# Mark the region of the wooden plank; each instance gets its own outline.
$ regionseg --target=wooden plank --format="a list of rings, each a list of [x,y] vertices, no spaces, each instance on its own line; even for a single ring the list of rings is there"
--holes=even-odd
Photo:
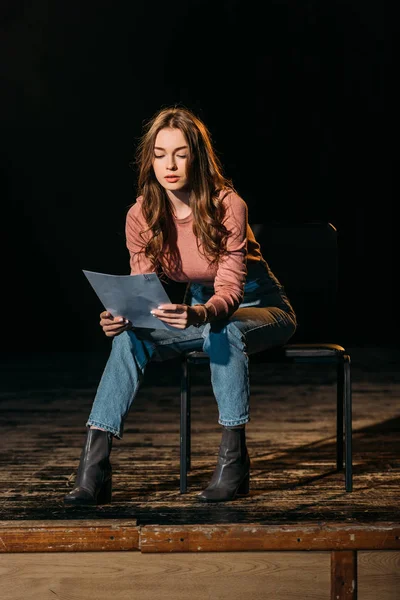
[[[262,525],[254,524],[158,526],[138,526],[136,521],[114,519],[105,521],[78,520],[62,521],[0,521],[0,549],[1,553],[12,552],[34,552],[121,551],[140,550],[144,553],[154,553],[223,551],[280,550],[287,551],[308,550],[319,551],[342,550],[400,550],[400,525],[392,523],[364,524],[356,525],[342,524],[321,524],[299,523],[295,525]]]
[[[0,553],[71,552],[83,552],[126,551],[139,550],[139,528],[134,521],[127,521],[107,520],[94,522],[79,520],[69,521],[42,521],[0,522]]]
[[[331,600],[357,600],[357,552],[353,551],[333,551],[331,554]]]
[[[400,597],[400,552],[388,551],[362,551],[357,553],[358,593],[360,600],[398,600]]]
[[[256,600],[325,600],[329,599],[330,559],[329,553],[282,552],[244,553],[161,554],[142,554],[138,552],[122,552],[84,553],[50,553],[0,555],[1,589],[1,600],[107,600],[111,598],[121,600],[135,599],[146,600]]]
[[[371,525],[323,524],[299,523],[295,525],[275,525],[241,524],[219,525],[145,526],[141,528],[140,541],[141,553],[166,552],[203,552],[212,551],[225,552],[273,550],[291,551],[296,550],[316,550],[320,551],[339,550],[384,550],[400,550],[400,524],[392,523],[381,523]]]
[[[330,552],[325,552],[183,553],[178,556],[171,554],[142,554],[138,552],[86,552],[72,553],[13,553],[0,555],[0,571],[2,578],[2,600],[52,600],[56,598],[95,598],[99,600],[106,600],[110,597],[121,598],[139,597],[143,600],[185,600],[189,597],[193,600],[242,600],[246,598],[253,600],[264,600],[268,598],[276,600],[328,600],[330,587]],[[393,551],[358,552],[358,594],[360,600],[398,600],[400,585],[400,553]]]
[[[62,527],[93,527],[112,526],[116,525],[120,527],[137,527],[137,519],[102,519],[90,518],[88,519],[48,520],[41,520],[37,519],[27,520],[0,520],[0,535],[2,529],[11,528],[29,528],[34,527],[45,528],[49,526]]]

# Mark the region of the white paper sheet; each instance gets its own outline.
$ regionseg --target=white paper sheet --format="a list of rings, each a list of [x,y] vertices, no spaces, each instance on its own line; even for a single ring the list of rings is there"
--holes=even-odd
[[[143,328],[176,330],[176,328],[164,323],[149,312],[157,307],[161,304],[172,303],[156,273],[133,275],[115,275],[82,270],[106,310],[114,316],[121,316],[130,320],[134,326]]]

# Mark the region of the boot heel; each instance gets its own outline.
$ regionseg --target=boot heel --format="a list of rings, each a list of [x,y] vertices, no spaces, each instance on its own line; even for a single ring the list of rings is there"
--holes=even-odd
[[[107,504],[111,503],[112,495],[112,481],[110,478],[103,486],[99,491],[98,496],[97,494],[96,504]]]
[[[249,494],[249,473],[247,473],[247,474],[237,490],[237,494],[240,495],[245,495]]]

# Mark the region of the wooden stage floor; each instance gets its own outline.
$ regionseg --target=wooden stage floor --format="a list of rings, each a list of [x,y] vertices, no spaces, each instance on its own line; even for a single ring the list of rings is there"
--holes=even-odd
[[[248,446],[252,464],[250,496],[229,503],[210,505],[196,502],[196,494],[206,486],[214,468],[220,437],[216,406],[209,382],[208,366],[198,366],[193,381],[192,420],[192,467],[188,479],[188,494],[179,493],[179,363],[174,361],[149,365],[146,377],[126,422],[124,439],[114,441],[112,456],[114,489],[112,504],[95,508],[71,509],[63,507],[63,496],[72,486],[85,433],[85,423],[107,355],[103,353],[3,356],[1,362],[1,390],[0,415],[1,423],[0,520],[130,519],[139,525],[216,524],[230,523],[293,524],[300,522],[358,523],[393,522],[399,521],[400,451],[400,352],[385,348],[349,348],[352,361],[353,402],[353,492],[344,492],[344,474],[335,472],[335,371],[333,366],[295,365],[253,365],[251,372],[251,421],[247,427]]]
[[[141,599],[176,600],[178,583],[182,598],[238,599],[313,600],[398,600],[400,585],[400,351],[384,348],[348,348],[352,361],[353,414],[353,492],[345,492],[344,473],[335,472],[336,374],[333,365],[251,365],[251,421],[246,428],[251,463],[250,496],[222,504],[202,504],[195,495],[207,485],[214,468],[220,437],[216,406],[210,386],[208,366],[198,366],[192,381],[192,469],[189,474],[187,495],[179,492],[179,362],[149,365],[146,377],[126,422],[124,439],[115,441],[112,452],[113,476],[113,504],[83,509],[71,509],[63,506],[63,497],[73,484],[85,433],[85,424],[107,356],[103,353],[74,353],[3,355],[0,361],[1,386],[0,391],[1,451],[0,460],[0,567],[8,600],[39,600],[76,597],[76,585],[98,600],[131,597],[132,577]],[[237,574],[221,579],[220,572]]]

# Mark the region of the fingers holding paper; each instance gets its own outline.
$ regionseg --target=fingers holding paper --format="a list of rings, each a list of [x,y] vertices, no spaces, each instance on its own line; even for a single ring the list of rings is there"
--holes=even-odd
[[[156,309],[150,311],[152,315],[165,323],[178,329],[183,329],[201,322],[201,312],[199,313],[195,307],[190,306],[183,304],[162,304]]]
[[[117,316],[113,317],[108,311],[103,311],[100,315],[100,325],[104,332],[107,337],[114,337],[131,328],[132,324],[129,320],[124,318],[125,317]]]

